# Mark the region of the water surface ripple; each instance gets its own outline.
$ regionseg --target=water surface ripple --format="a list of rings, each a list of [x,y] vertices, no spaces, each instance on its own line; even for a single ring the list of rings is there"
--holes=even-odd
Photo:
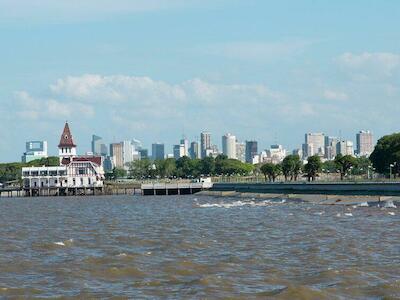
[[[275,202],[245,199],[200,197],[188,196],[136,197],[131,196],[95,197],[0,199],[0,298],[37,297],[93,298],[178,299],[263,299],[267,298],[288,299],[363,299],[400,298],[400,211],[396,208],[320,206],[301,203]]]

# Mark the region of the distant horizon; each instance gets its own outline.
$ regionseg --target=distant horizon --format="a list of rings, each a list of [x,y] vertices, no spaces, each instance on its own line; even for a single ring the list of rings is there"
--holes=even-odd
[[[172,152],[172,145],[177,144],[184,133],[191,142],[200,136],[201,130],[212,133],[212,142],[221,148],[221,135],[231,131],[240,141],[257,140],[261,150],[277,142],[290,151],[301,146],[306,132],[319,132],[353,141],[358,130],[373,131],[375,141],[384,135],[399,132],[400,98],[400,2],[394,0],[382,1],[328,1],[210,0],[153,0],[105,0],[100,3],[90,0],[79,6],[67,0],[37,2],[0,0],[0,33],[2,37],[0,83],[0,162],[19,161],[28,140],[48,140],[50,154],[54,152],[65,120],[69,121],[79,149],[84,153],[89,150],[92,133],[100,136],[108,143],[137,138],[149,149],[154,141],[165,142],[167,153]]]

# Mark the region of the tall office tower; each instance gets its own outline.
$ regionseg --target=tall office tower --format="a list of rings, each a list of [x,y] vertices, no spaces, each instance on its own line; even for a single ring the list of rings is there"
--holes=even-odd
[[[202,158],[207,157],[207,150],[210,150],[211,148],[211,134],[208,132],[202,132],[201,135],[201,156]]]
[[[232,159],[236,159],[236,137],[233,135],[229,133],[228,133],[223,136],[222,137],[222,150],[223,154]]]
[[[130,140],[126,140],[122,142],[123,148],[123,163],[126,168],[128,166],[126,165],[133,161],[134,146],[133,146],[131,141]]]
[[[356,151],[358,156],[364,156],[369,157],[371,153],[372,153],[374,149],[373,136],[372,132],[368,131],[363,131],[363,130],[356,134]]]
[[[102,143],[100,146],[100,155],[103,156],[107,156],[108,154],[108,152],[107,145]]]
[[[351,141],[345,140],[341,140],[337,145],[337,151],[336,149],[337,154],[345,155],[349,155],[354,156],[354,151],[353,142]]]
[[[336,157],[337,153],[337,144],[339,143],[339,139],[337,137],[325,136],[325,158],[328,160],[332,160]]]
[[[96,135],[92,135],[91,148],[92,153],[95,155],[101,155],[102,150],[101,146],[103,142],[102,137]]]
[[[258,145],[257,141],[246,141],[246,148],[245,152],[246,162],[249,163],[253,163],[253,159],[258,153]]]
[[[36,159],[47,158],[48,156],[47,150],[48,148],[47,141],[28,141],[30,142],[26,142],[26,153],[25,151],[22,157],[22,162],[26,163]]]
[[[244,143],[236,142],[236,156],[239,161],[244,162],[246,161],[246,155],[245,157],[246,151],[246,144]]]
[[[179,145],[174,145],[173,148],[173,155],[176,160],[184,156],[185,156],[185,148],[184,144],[177,144]]]
[[[305,136],[305,143],[303,146],[303,151],[306,150],[306,154],[305,152],[306,157],[309,157],[315,155],[324,156],[325,148],[325,135],[322,133],[306,133]]]
[[[152,145],[152,159],[155,160],[161,160],[165,158],[165,148],[164,144],[160,143],[155,143],[153,144]]]
[[[142,159],[148,159],[149,157],[148,153],[148,149],[141,148],[141,149],[138,150],[138,152],[141,160]]]
[[[201,158],[201,155],[199,147],[199,143],[197,142],[192,142],[190,146],[190,149],[189,154],[192,159],[197,159]]]
[[[184,149],[184,155],[182,156],[188,156],[189,158],[189,141],[185,138],[184,138],[180,140],[180,145],[183,145]]]
[[[123,144],[121,143],[113,143],[111,144],[110,145],[110,157],[112,158],[113,166],[117,168],[122,168],[124,167],[123,154]]]

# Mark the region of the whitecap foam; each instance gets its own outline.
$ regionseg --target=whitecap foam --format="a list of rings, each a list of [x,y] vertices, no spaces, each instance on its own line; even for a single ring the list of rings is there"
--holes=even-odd
[[[119,257],[125,257],[128,255],[125,253],[121,253],[115,256]]]
[[[214,208],[212,207],[219,208],[231,208],[247,206],[255,207],[262,206],[268,206],[272,204],[271,200],[265,200],[260,202],[250,201],[242,201],[238,200],[240,201],[236,201],[229,203],[222,202],[218,203],[213,203],[197,204],[198,207],[203,208]],[[279,203],[285,203],[283,202],[276,202]]]
[[[390,200],[385,202],[385,206],[383,207],[388,208],[397,208],[397,206],[393,203],[394,202]]]
[[[396,215],[395,212],[388,212],[389,215],[394,216]]]
[[[343,215],[350,217],[354,216],[353,215],[352,213],[346,213]]]
[[[369,206],[368,202],[363,202],[359,204],[358,203],[358,207],[369,207]]]
[[[55,245],[64,246],[65,246],[65,243],[63,242],[54,242]]]

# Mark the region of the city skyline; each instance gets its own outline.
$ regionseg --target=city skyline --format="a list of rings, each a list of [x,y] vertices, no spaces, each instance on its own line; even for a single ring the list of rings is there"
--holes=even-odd
[[[133,136],[149,147],[155,141],[165,142],[168,152],[183,134],[193,141],[205,129],[218,138],[231,131],[239,140],[254,139],[264,147],[278,142],[289,149],[300,148],[304,132],[324,132],[354,142],[354,131],[372,129],[375,138],[398,131],[400,84],[399,13],[400,3],[390,0],[383,5],[378,1],[344,1],[318,2],[309,0],[297,1],[189,1],[104,0],[100,6],[91,0],[78,9],[69,1],[40,1],[42,5],[33,5],[31,1],[0,1],[0,31],[3,41],[0,51],[0,113],[3,126],[0,126],[0,153],[3,161],[18,161],[26,140],[47,140],[50,146],[56,144],[59,122],[69,119],[75,130],[75,137],[84,151],[90,150],[90,136],[95,132],[110,144]]]

